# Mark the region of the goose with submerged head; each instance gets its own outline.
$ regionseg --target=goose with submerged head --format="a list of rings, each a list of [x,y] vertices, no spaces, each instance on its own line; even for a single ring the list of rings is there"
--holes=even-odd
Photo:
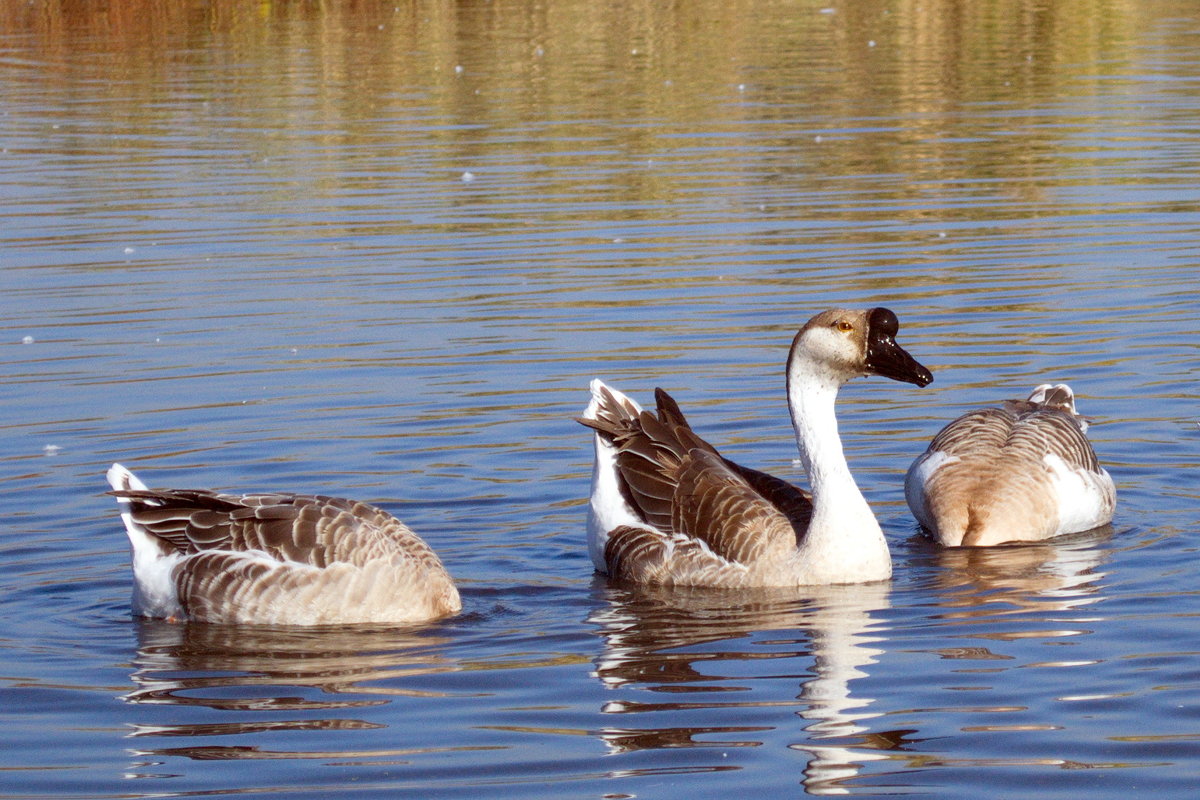
[[[937,541],[948,546],[982,546],[1013,542],[1030,542],[1093,529],[1112,521],[1116,498],[1114,480],[1100,465],[1086,434],[1088,423],[1076,410],[1074,393],[1067,384],[1041,384],[1024,400],[1007,400],[998,406],[972,410],[948,424],[935,436],[925,452],[914,461],[906,475],[905,490],[907,502],[916,519]]]
[[[370,623],[402,624],[424,622],[457,613],[461,608],[460,594],[434,551],[400,520],[373,505],[334,497],[288,494],[221,494],[206,490],[151,489],[121,464],[114,464],[106,475],[118,502],[131,547],[134,578],[133,604],[135,615],[210,622],[291,625]]]
[[[786,367],[788,404],[811,494],[781,479],[727,460],[692,430],[673,399],[663,389],[656,390],[657,413],[643,410],[632,400],[595,379],[591,384],[592,400],[579,422],[594,430],[595,460],[588,523],[589,550],[597,570],[613,577],[648,584],[726,587],[777,586],[871,582],[891,577],[891,559],[881,528],[851,475],[838,433],[834,402],[841,386],[856,376],[879,375],[925,387],[933,375],[895,342],[899,321],[886,307],[864,310],[831,309],[816,315],[794,336]]]

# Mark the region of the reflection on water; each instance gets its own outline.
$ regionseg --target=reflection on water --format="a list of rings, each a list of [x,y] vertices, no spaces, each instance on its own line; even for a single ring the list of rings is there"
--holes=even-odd
[[[944,659],[974,662],[998,662],[974,671],[995,673],[1014,666],[1031,666],[1014,662],[1014,657],[998,644],[975,644],[979,640],[992,643],[1023,641],[1049,641],[1091,633],[1103,617],[1073,613],[1104,600],[1102,589],[1105,573],[1097,568],[1109,557],[1105,546],[1113,532],[1107,528],[1052,542],[981,548],[940,548],[928,543],[929,560],[936,566],[927,589],[934,593],[929,610],[929,619],[938,623],[937,632],[946,644],[930,651]],[[1035,666],[1051,666],[1058,662],[1047,662]]]
[[[910,731],[885,731],[869,735],[870,727],[865,724],[880,713],[869,710],[875,699],[851,695],[850,682],[867,674],[867,670],[884,651],[871,645],[883,645],[885,637],[873,634],[879,625],[872,620],[871,614],[886,609],[888,598],[885,590],[876,586],[860,587],[832,587],[820,593],[818,602],[822,605],[811,616],[808,624],[812,640],[815,677],[805,683],[801,696],[810,706],[799,714],[812,722],[806,729],[811,738],[809,742],[790,746],[808,751],[813,756],[805,772],[805,787],[812,794],[844,794],[850,791],[842,785],[861,771],[863,762],[887,758],[882,752],[898,748]],[[822,740],[841,741],[840,745],[825,745]]]
[[[588,617],[603,637],[604,649],[595,662],[595,678],[621,698],[604,701],[601,713],[656,721],[649,725],[613,724],[594,731],[614,755],[648,749],[773,747],[782,745],[807,756],[800,781],[808,794],[850,794],[864,774],[897,776],[907,769],[963,765],[963,761],[942,751],[945,734],[927,721],[931,713],[967,718],[957,733],[1053,732],[1031,695],[1021,704],[979,702],[1003,682],[1005,671],[1058,669],[1085,666],[1096,661],[1076,655],[1038,660],[1016,655],[1016,649],[1091,634],[1103,618],[1079,615],[1078,610],[1103,601],[1101,564],[1108,556],[1108,530],[1056,542],[994,548],[937,548],[923,541],[915,543],[930,561],[928,584],[907,591],[904,600],[925,609],[921,634],[896,630],[893,589],[888,585],[834,587],[746,593],[613,587],[607,592],[608,604]],[[880,695],[855,687],[870,680],[875,669],[896,647],[958,664],[950,674],[976,679],[961,703],[904,711],[905,682],[920,686],[928,666]],[[1023,753],[986,759],[991,766],[1064,765],[1064,758],[1032,758]],[[780,725],[780,715],[770,715],[771,725],[752,725],[759,709],[787,708],[804,723],[797,731]],[[945,684],[910,691],[913,698]]]
[[[1070,728],[1059,721],[1081,685],[1095,679],[1089,670],[1113,657],[1102,640],[1110,620],[1091,608],[1111,600],[1101,566],[1112,558],[1110,528],[1045,543],[985,548],[939,548],[924,539],[911,542],[933,566],[926,579],[909,588],[913,607],[924,607],[921,625],[909,631],[900,644],[906,654],[930,654],[947,663],[935,686],[925,685],[927,671],[902,677],[895,687],[911,705],[888,713],[897,722],[911,722],[921,733],[920,744],[906,749],[914,752],[888,766],[893,776],[904,769],[940,767],[952,770],[1005,767],[1019,784],[1024,768],[1084,769],[1114,767],[1111,762],[1078,758],[1074,740],[1060,738]],[[1014,737],[995,740],[985,754],[962,751],[953,740],[961,734]]]
[[[596,660],[595,676],[609,689],[675,695],[678,699],[612,700],[601,708],[602,714],[647,714],[683,723],[649,728],[623,724],[604,728],[596,732],[614,754],[650,748],[702,747],[719,748],[763,746],[764,742],[753,735],[775,729],[742,725],[696,725],[685,721],[714,711],[726,717],[751,708],[792,708],[803,721],[804,740],[787,746],[809,754],[802,784],[812,794],[844,793],[843,783],[859,774],[864,762],[886,758],[875,751],[898,747],[910,731],[871,731],[865,723],[879,715],[870,708],[875,700],[851,692],[851,681],[863,677],[881,654],[885,637],[875,617],[888,608],[888,584],[804,588],[798,596],[795,590],[724,591],[640,587],[610,590],[610,606],[590,615],[604,639],[604,651]],[[760,700],[762,683],[796,680],[800,690],[792,699],[780,699],[773,690]]]
[[[996,617],[1006,613],[1063,611],[1094,603],[1099,599],[1098,584],[1105,574],[1097,569],[1104,559],[1105,545],[1112,535],[1111,527],[1050,542],[984,548],[938,548],[932,556],[937,565],[935,583],[940,605],[947,610],[939,616],[948,620],[969,620],[980,617]]]
[[[0,768],[10,794],[58,798],[374,792],[419,797],[688,797],[846,792],[1079,797],[1190,796],[1197,768],[1195,495],[1185,478],[1198,470],[1195,391],[1200,6],[1193,0],[771,0],[340,3],[233,0],[0,1],[0,548],[0,704],[8,715]],[[592,581],[582,530],[590,453],[574,417],[598,374],[642,395],[658,384],[690,397],[691,421],[739,461],[786,473],[795,455],[780,393],[783,350],[796,325],[819,307],[887,303],[901,314],[909,342],[939,378],[919,394],[850,385],[840,401],[847,456],[895,549],[891,590],[818,592],[806,597],[637,592]],[[164,483],[327,492],[387,503],[437,548],[473,602],[469,614],[430,629],[291,632],[129,622],[127,550],[101,476],[112,460],[151,462]],[[1116,530],[1042,545],[947,552],[913,540],[901,473],[948,417],[1046,380],[1070,382],[1087,401],[1097,448],[1120,487]]]
[[[447,640],[427,633],[359,626],[311,630],[261,626],[230,626],[137,619],[138,648],[131,679],[136,688],[122,697],[129,703],[179,707],[184,717],[193,716],[186,710],[199,708],[225,712],[309,712],[299,718],[262,720],[261,715],[237,714],[239,721],[200,722],[186,721],[134,725],[130,737],[181,737],[245,736],[266,732],[368,730],[386,727],[374,721],[318,714],[387,704],[392,696],[431,697],[435,694],[385,685],[389,681],[453,670],[441,652]],[[189,746],[139,749],[134,752],[142,756],[182,756],[195,759],[329,758],[400,756],[429,750],[369,750],[329,752],[269,751],[250,745],[215,745],[199,743]]]

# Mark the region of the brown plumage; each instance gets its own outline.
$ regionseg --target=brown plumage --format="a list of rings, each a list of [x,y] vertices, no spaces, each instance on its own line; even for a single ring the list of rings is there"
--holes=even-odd
[[[655,411],[642,410],[635,402],[597,380],[592,382],[592,401],[579,421],[594,431],[596,457],[588,522],[589,551],[597,569],[615,577],[651,584],[734,587],[866,582],[888,578],[892,570],[883,534],[848,470],[837,434],[834,405],[838,388],[853,377],[872,373],[925,386],[933,377],[894,341],[899,322],[888,309],[833,309],[816,315],[795,335],[787,364],[788,403],[800,450],[813,487],[812,495],[784,480],[731,462],[695,433],[671,396],[657,388]]]
[[[973,410],[950,423],[935,436],[924,454],[914,461],[906,477],[906,497],[915,517],[938,541],[951,546],[975,546],[1017,541],[1034,541],[1093,528],[1110,522],[1115,504],[1115,489],[1111,478],[1101,466],[1086,435],[1087,423],[1076,413],[1073,392],[1064,384],[1037,386],[1027,400],[1008,400],[997,406]]]
[[[698,570],[717,569],[736,582],[743,566],[762,560],[778,559],[795,549],[806,528],[812,510],[809,495],[790,483],[727,461],[693,431],[674,400],[663,389],[655,389],[657,414],[642,410],[604,386],[595,417],[578,419],[607,439],[615,449],[622,496],[654,530],[629,525],[616,528],[606,540],[605,555],[612,576],[640,582],[673,584],[681,572],[692,575]]]
[[[418,535],[389,513],[365,503],[333,497],[286,494],[222,494],[204,490],[148,489],[125,469],[115,464],[108,477],[120,502],[134,554],[136,611],[151,616],[179,616],[204,621],[291,624],[424,621],[455,613],[462,607],[458,592],[438,557]]]

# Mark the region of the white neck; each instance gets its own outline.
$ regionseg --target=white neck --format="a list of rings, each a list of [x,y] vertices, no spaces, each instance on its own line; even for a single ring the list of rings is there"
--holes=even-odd
[[[801,356],[792,359],[788,367],[788,401],[799,450],[812,490],[813,514],[802,548],[816,562],[811,566],[818,571],[828,570],[839,574],[856,573],[863,570],[881,579],[890,576],[890,559],[880,526],[853,478],[845,458],[836,420],[835,403],[842,381]]]

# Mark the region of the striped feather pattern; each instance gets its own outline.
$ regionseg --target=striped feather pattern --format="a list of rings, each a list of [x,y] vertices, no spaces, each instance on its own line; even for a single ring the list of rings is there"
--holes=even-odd
[[[1040,540],[1099,527],[1110,522],[1115,506],[1115,489],[1111,477],[1101,466],[1086,434],[1086,422],[1075,412],[1074,395],[1065,384],[1038,386],[1026,400],[1008,400],[999,406],[974,410],[956,419],[934,437],[925,453],[912,464],[906,477],[906,497],[916,519],[943,544],[954,546]]]
[[[283,624],[326,624],[360,622],[415,622],[446,616],[462,609],[458,591],[435,553],[418,535],[389,513],[366,503],[332,497],[286,494],[222,494],[204,490],[148,489],[117,464],[109,473],[134,549],[135,574],[142,592],[172,598],[183,616],[202,621]],[[156,563],[170,560],[170,570],[156,570]],[[169,607],[171,603],[152,603],[150,610]],[[138,550],[157,550],[150,559]],[[139,568],[150,577],[138,577]]]
[[[786,481],[726,460],[694,432],[675,402],[663,389],[655,390],[656,410],[651,413],[597,379],[591,383],[592,400],[579,421],[593,430],[595,455],[588,519],[588,550],[598,571],[641,583],[677,586],[756,587],[875,582],[891,576],[891,560],[882,530],[850,472],[837,431],[835,405],[839,387],[859,376],[878,375],[924,387],[933,380],[931,373],[895,342],[900,323],[892,311],[881,307],[870,309],[829,309],[813,316],[794,336],[785,368],[788,406],[800,453],[813,490],[811,495]]]
[[[753,573],[770,569],[794,553],[812,510],[806,494],[785,481],[729,462],[693,431],[671,396],[661,389],[655,390],[657,413],[640,410],[602,384],[597,387],[595,414],[578,420],[598,433],[616,452],[616,467],[622,494],[645,526],[620,526],[610,532],[605,548],[606,571],[614,577],[646,583],[690,585],[738,585],[755,581]]]

